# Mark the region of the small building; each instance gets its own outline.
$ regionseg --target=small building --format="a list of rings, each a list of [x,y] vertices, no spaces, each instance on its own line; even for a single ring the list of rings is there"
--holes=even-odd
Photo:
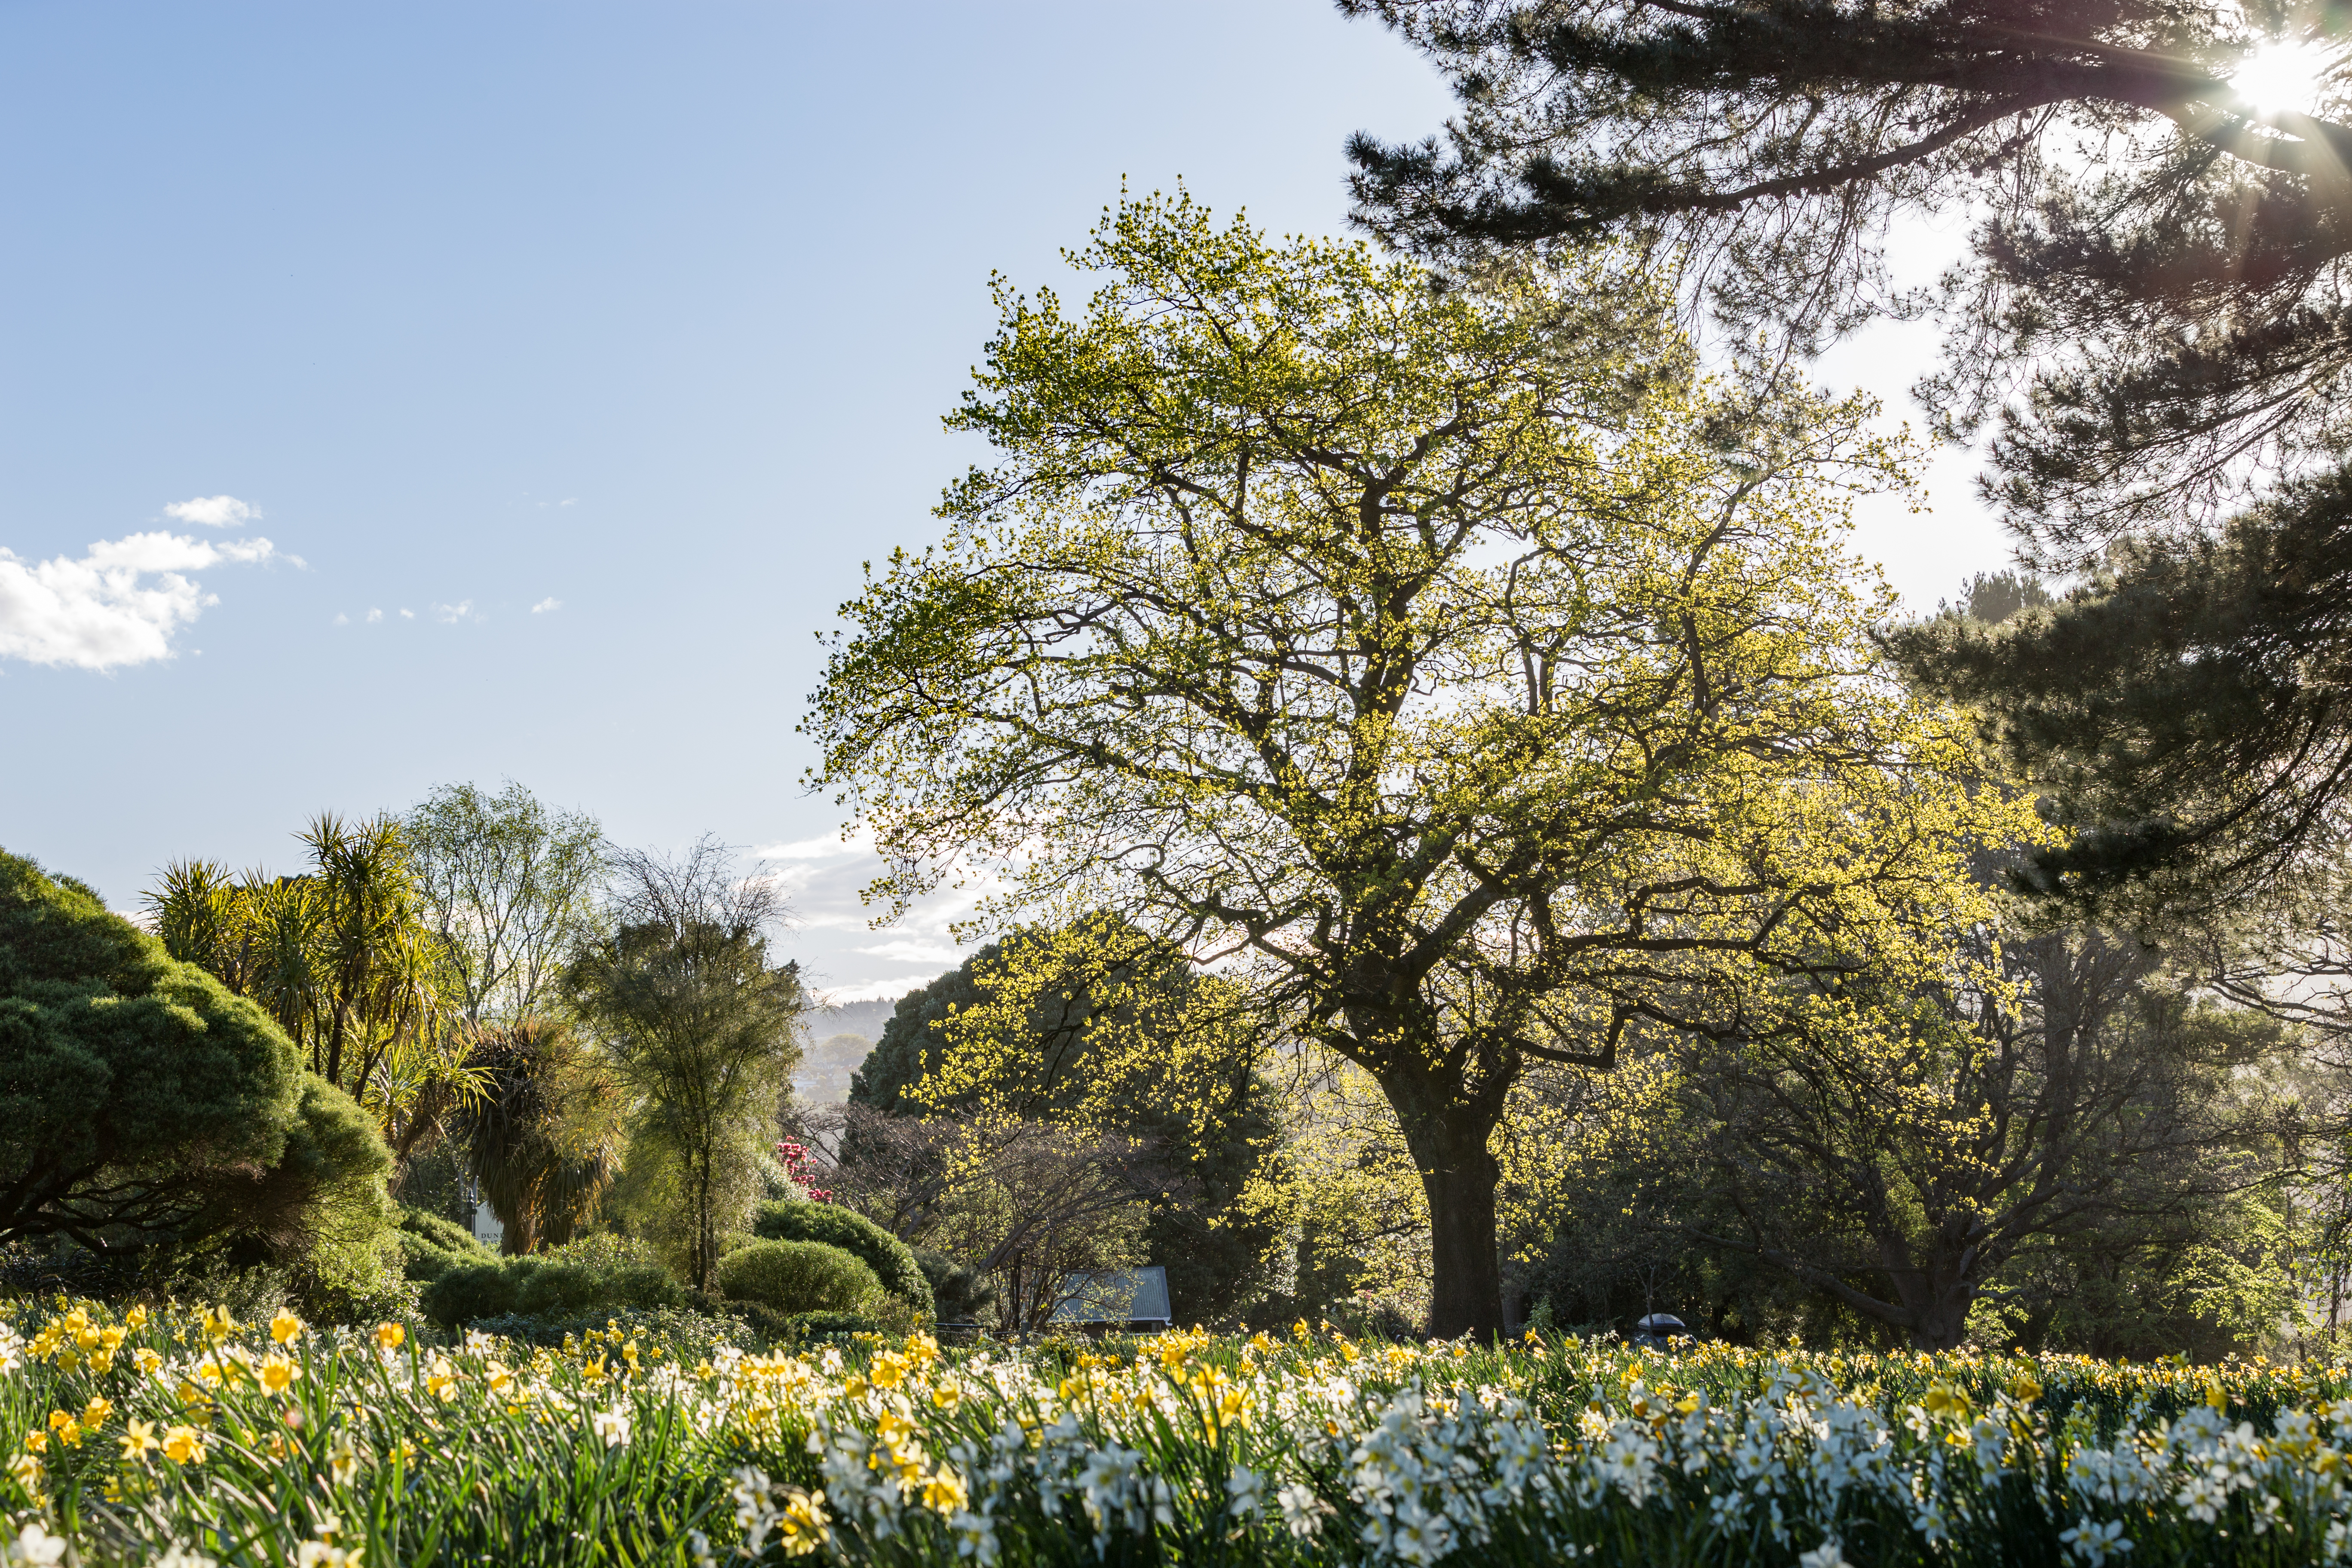
[[[503,1224],[482,1198],[475,1183],[469,1179],[461,1179],[459,1205],[469,1214],[469,1227],[476,1239],[493,1250],[500,1249],[503,1237]]]
[[[1067,1295],[1048,1320],[1054,1327],[1075,1329],[1091,1333],[1162,1331],[1173,1327],[1165,1268],[1158,1265],[1135,1268],[1079,1273],[1072,1277]]]

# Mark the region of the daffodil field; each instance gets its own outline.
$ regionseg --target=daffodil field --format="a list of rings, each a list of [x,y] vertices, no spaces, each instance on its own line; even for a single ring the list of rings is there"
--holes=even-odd
[[[1360,1342],[1305,1328],[1279,1340],[1178,1333],[1131,1342],[943,1351],[926,1336],[786,1353],[678,1353],[616,1329],[556,1351],[483,1338],[435,1346],[400,1324],[320,1331],[289,1315],[247,1326],[216,1310],[128,1310],[63,1302],[13,1309],[0,1332],[0,1412],[10,1450],[0,1495],[7,1563],[354,1565],[601,1563],[1432,1563],[2130,1564],[2326,1563],[2349,1556],[2344,1453],[2352,1437],[2347,1368],[2116,1364],[2074,1358],[1768,1353],[1710,1346],[1671,1359],[1605,1344],[1549,1339],[1499,1349]]]

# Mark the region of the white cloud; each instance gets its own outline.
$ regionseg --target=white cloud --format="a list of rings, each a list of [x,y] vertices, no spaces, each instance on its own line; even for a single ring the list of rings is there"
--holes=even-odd
[[[917,939],[905,939],[855,949],[858,953],[894,963],[950,967],[961,962],[964,954],[963,949],[945,942]]]
[[[533,605],[530,612],[535,615],[560,610],[562,606],[562,601],[558,598],[550,596]]]
[[[870,827],[862,826],[847,839],[838,835],[777,843],[755,848],[751,857],[756,860],[810,860],[836,858],[872,852],[873,840]]]
[[[398,611],[403,619],[415,619],[414,611],[404,607]]]
[[[332,624],[338,626],[344,626],[350,624],[348,614],[339,612]]]
[[[454,605],[436,604],[432,607],[438,619],[446,624],[457,624],[469,619],[478,621],[484,618],[475,611],[473,600],[467,599]]]
[[[171,637],[218,598],[184,574],[221,564],[266,562],[276,552],[266,538],[216,544],[181,534],[148,532],[92,543],[84,557],[28,563],[0,547],[0,658],[99,670],[172,658]]]
[[[373,624],[381,622],[383,618],[383,611],[379,608],[372,608],[367,611],[364,618],[367,623]]]
[[[166,515],[181,522],[210,527],[233,527],[263,516],[257,508],[233,496],[225,494],[167,504],[163,509]]]

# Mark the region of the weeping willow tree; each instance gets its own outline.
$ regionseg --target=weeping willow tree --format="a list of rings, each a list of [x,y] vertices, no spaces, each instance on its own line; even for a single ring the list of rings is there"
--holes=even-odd
[[[503,1225],[502,1250],[516,1255],[566,1243],[592,1214],[617,1172],[622,1141],[622,1100],[618,1083],[590,1049],[561,1021],[529,1016],[474,1031],[468,1060],[484,1077],[483,1093],[456,1111],[452,1126],[467,1152],[467,1167],[484,1200]]]
[[[353,1096],[372,1115],[396,1154],[404,1157],[449,1106],[479,1094],[482,1074],[466,1062],[467,1045],[450,1026],[455,1013],[400,825],[390,816],[352,822],[322,813],[298,837],[308,851],[309,867],[301,875],[276,876],[257,868],[238,877],[218,861],[173,862],[145,900],[168,955],[202,967],[267,1013],[300,1049],[311,1072]]]

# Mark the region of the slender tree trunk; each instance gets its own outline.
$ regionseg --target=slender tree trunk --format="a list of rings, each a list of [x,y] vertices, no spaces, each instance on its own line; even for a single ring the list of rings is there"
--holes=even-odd
[[[715,1250],[713,1232],[712,1173],[714,1160],[711,1149],[706,1147],[699,1163],[695,1216],[696,1231],[694,1273],[694,1288],[698,1290],[708,1290]]]
[[[1428,1334],[1447,1339],[1468,1333],[1485,1341],[1505,1331],[1501,1300],[1496,1200],[1500,1165],[1486,1146],[1494,1127],[1493,1119],[1470,1107],[1452,1105],[1411,1113],[1399,1107],[1404,1135],[1424,1184],[1432,1229],[1432,1294]]]

